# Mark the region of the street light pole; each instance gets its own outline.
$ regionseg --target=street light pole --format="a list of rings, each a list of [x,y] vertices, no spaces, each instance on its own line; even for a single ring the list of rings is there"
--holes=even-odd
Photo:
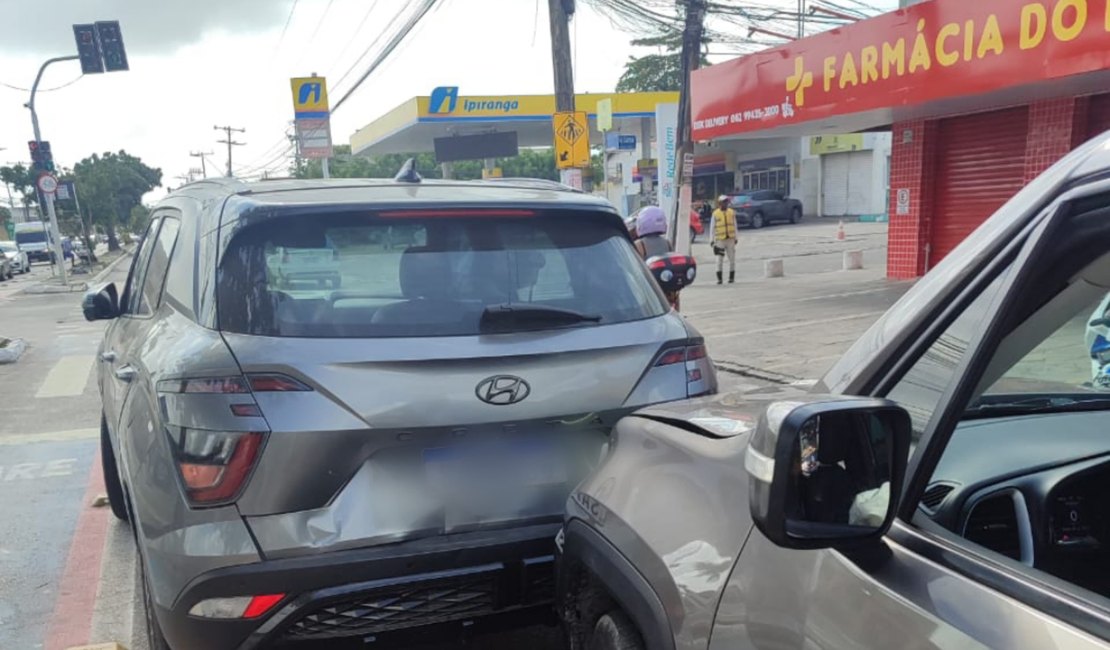
[[[53,193],[40,192],[45,202],[49,219],[51,246],[63,285],[68,284],[65,263],[60,242],[60,231],[58,226]],[[35,142],[40,144],[42,141],[39,123],[35,106],[35,98],[38,87],[45,70],[52,63],[76,60],[80,57],[76,55],[60,57],[54,57],[43,63],[39,70],[32,87],[29,101],[25,106],[30,109]]]

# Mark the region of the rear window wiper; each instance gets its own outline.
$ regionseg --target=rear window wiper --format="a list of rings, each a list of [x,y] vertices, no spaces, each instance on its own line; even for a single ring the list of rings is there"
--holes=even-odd
[[[601,316],[572,310],[530,303],[514,303],[510,302],[486,306],[482,313],[480,327],[482,331],[517,331],[550,326],[572,325],[585,322],[601,322]]]
[[[1010,415],[1051,412],[1098,410],[1110,409],[1110,397],[1094,396],[1087,398],[1080,398],[1061,396],[1039,396],[1011,401],[990,402],[977,404],[965,410],[964,415],[969,418],[984,417],[999,417]]]

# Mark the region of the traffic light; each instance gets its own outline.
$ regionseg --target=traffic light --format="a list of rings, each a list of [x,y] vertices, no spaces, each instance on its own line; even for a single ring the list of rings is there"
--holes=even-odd
[[[95,23],[95,27],[106,71],[127,71],[129,68],[119,23],[118,21],[100,21]]]
[[[29,140],[28,144],[32,162],[32,168],[38,171],[53,173],[55,168],[49,141],[44,141],[38,142]]]
[[[84,74],[103,73],[104,69],[100,46],[97,37],[95,24],[77,24],[73,26],[81,68]]]

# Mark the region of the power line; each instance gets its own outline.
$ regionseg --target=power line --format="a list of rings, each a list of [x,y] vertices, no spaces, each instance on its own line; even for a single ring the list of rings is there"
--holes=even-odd
[[[299,66],[306,54],[312,51],[312,46],[326,18],[332,7],[334,0],[328,0],[323,12],[322,13],[315,26],[311,35],[305,45],[297,62],[296,66]]]
[[[428,12],[436,5],[437,0],[425,0],[423,5],[415,12],[400,30],[386,45],[362,75],[349,90],[344,93],[331,109],[333,113],[341,107],[345,102],[360,86],[389,56]]]
[[[386,26],[373,40],[354,61],[351,65],[335,83],[332,88],[337,88],[356,69],[358,65],[372,50],[382,38],[385,34],[390,33],[394,25],[400,18],[403,14],[403,9],[395,13]]]
[[[275,55],[279,51],[286,35],[299,0],[293,0],[288,14],[274,51]]]
[[[369,4],[367,10],[350,37],[333,62],[329,69],[339,64],[357,38],[366,22],[378,4],[380,0],[372,0]]]
[[[84,77],[83,73],[68,82],[51,88],[39,89],[35,92],[50,92],[60,90],[72,85]],[[17,86],[0,81],[0,86],[2,86],[17,91],[26,92],[30,92],[31,89]]]

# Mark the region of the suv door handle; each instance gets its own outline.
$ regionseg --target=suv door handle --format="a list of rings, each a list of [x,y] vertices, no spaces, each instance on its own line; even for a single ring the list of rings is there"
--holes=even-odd
[[[103,362],[114,362],[117,358],[117,354],[113,351],[106,351],[99,354],[99,360]]]
[[[113,372],[116,378],[122,381],[129,382],[137,375],[137,370],[131,365],[127,364],[115,369]]]

